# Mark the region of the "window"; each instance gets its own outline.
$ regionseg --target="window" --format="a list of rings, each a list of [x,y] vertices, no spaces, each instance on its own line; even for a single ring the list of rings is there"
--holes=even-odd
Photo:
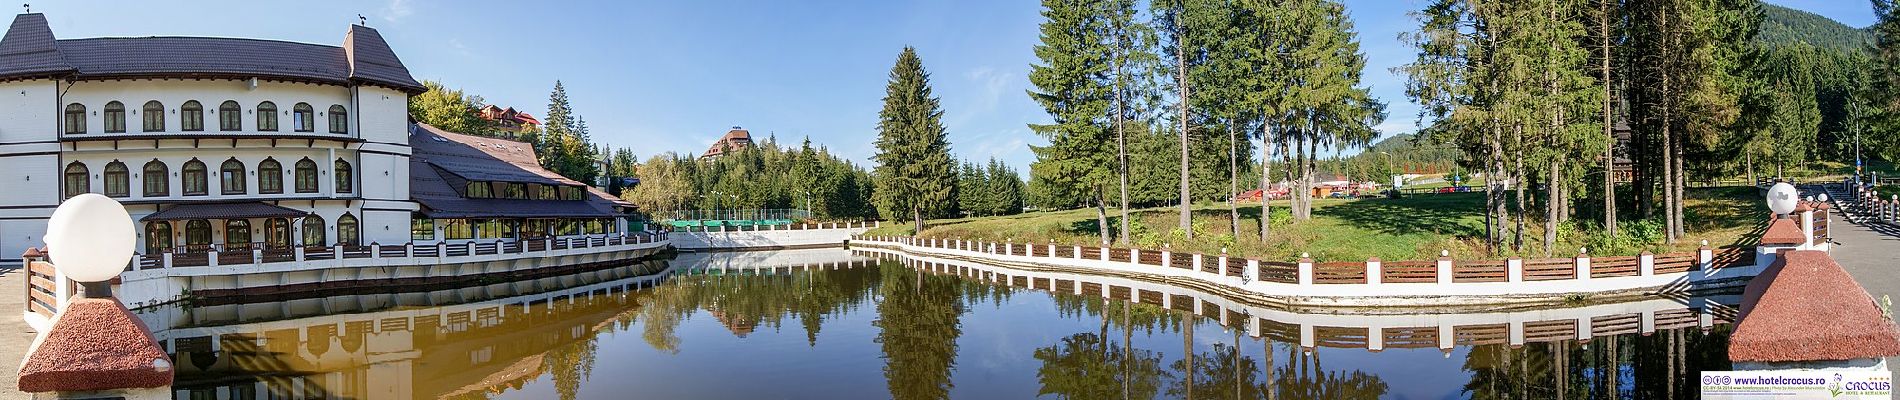
[[[338,235],[337,239],[338,245],[359,245],[359,232],[357,218],[350,214],[346,213],[340,217],[336,226]]]
[[[283,193],[282,181],[283,175],[281,164],[272,158],[267,158],[259,163],[257,173],[259,185],[259,193],[264,194],[278,194]]]
[[[183,168],[181,174],[181,180],[184,187],[183,194],[189,196],[207,194],[208,172],[204,163],[194,158],[186,163]]]
[[[103,118],[104,132],[109,133],[124,133],[126,130],[126,122],[125,109],[123,104],[117,101],[112,101],[107,104],[103,112]]]
[[[169,252],[172,247],[172,231],[171,224],[167,221],[154,221],[146,223],[145,236],[146,254],[155,254]]]
[[[335,191],[338,193],[351,193],[353,190],[353,171],[350,163],[345,160],[339,159],[335,161],[333,174],[336,181]]]
[[[327,230],[324,219],[317,215],[310,215],[304,218],[301,228],[303,239],[303,245],[308,246],[323,246],[327,241]]]
[[[473,181],[469,181],[466,186],[466,190],[465,197],[470,198],[493,198],[492,187],[487,182]]]
[[[121,162],[115,160],[107,165],[106,169],[103,175],[104,187],[104,194],[111,197],[125,197],[129,196],[129,172],[126,166]]]
[[[310,132],[314,131],[314,112],[312,106],[306,103],[297,103],[293,108],[293,126],[295,131],[300,132]]]
[[[567,186],[561,186],[559,190],[561,200],[582,200],[582,191],[579,187]]]
[[[208,250],[211,243],[212,234],[209,222],[205,220],[191,220],[186,223],[185,232],[185,243],[189,251],[201,251]]]
[[[180,113],[181,117],[181,131],[204,131],[203,125],[204,111],[202,106],[197,100],[190,100],[181,105]]]
[[[278,131],[278,126],[277,109],[273,102],[266,101],[259,104],[255,110],[257,130],[262,131]]]
[[[235,158],[231,158],[221,164],[221,193],[227,195],[241,195],[247,193],[246,182],[246,173],[244,164]]]
[[[557,187],[550,185],[537,185],[538,189],[539,195],[536,199],[543,200],[554,200],[558,199],[557,194]]]
[[[265,244],[270,248],[284,248],[290,246],[290,242],[289,221],[283,218],[272,218],[266,220],[266,228],[265,233],[266,237]]]
[[[525,184],[519,183],[509,183],[506,187],[505,194],[504,192],[505,198],[512,199],[522,199],[526,198],[526,193]]]
[[[468,220],[464,219],[450,219],[444,221],[444,237],[451,240],[460,239],[470,239],[474,238],[474,232]]]
[[[161,132],[165,131],[165,110],[162,104],[155,100],[146,102],[142,108],[143,132]]]
[[[434,223],[433,219],[421,218],[416,218],[411,221],[412,241],[433,240],[435,239]]]
[[[220,131],[237,131],[241,130],[241,108],[237,102],[228,100],[220,104],[219,111]]]
[[[342,105],[333,105],[328,109],[329,133],[345,134],[349,133],[348,126],[347,111]]]
[[[169,195],[169,177],[168,166],[155,158],[144,165],[141,177],[143,184],[145,197],[161,197]]]
[[[525,224],[521,233],[523,238],[536,238],[545,237],[548,232],[548,220],[544,219],[531,219]]]
[[[297,162],[294,173],[295,177],[295,191],[299,193],[314,193],[318,192],[318,188],[317,167],[315,162],[307,158],[305,158]]]
[[[66,106],[64,113],[64,122],[65,126],[64,131],[67,134],[84,134],[86,131],[86,109],[84,105],[77,103],[73,103]]]
[[[251,245],[251,230],[248,220],[234,219],[226,221],[225,234],[224,236],[225,240],[226,250],[238,250],[249,249]]]
[[[90,178],[88,170],[86,166],[79,162],[73,162],[68,165],[65,170],[64,180],[65,186],[65,197],[70,198],[90,191]]]

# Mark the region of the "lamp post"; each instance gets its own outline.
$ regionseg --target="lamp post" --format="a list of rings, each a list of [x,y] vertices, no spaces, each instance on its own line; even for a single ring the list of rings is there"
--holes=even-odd
[[[54,317],[48,329],[36,338],[31,352],[20,367],[18,389],[23,392],[50,393],[57,398],[96,398],[165,399],[171,397],[172,362],[138,318],[130,313],[112,294],[110,281],[118,276],[131,261],[136,244],[135,227],[123,206],[113,199],[89,192],[66,200],[52,213],[45,238],[51,260],[60,275],[79,282],[83,289],[82,297],[65,304]]]

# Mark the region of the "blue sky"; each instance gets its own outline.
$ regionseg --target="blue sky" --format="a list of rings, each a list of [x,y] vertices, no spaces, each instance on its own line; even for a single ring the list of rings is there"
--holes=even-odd
[[[1025,94],[1040,18],[1036,0],[806,2],[717,0],[645,2],[622,1],[542,2],[381,0],[325,2],[322,6],[285,2],[71,1],[33,5],[46,14],[57,37],[180,35],[251,37],[336,45],[359,13],[381,31],[417,78],[437,80],[485,97],[487,102],[542,114],[555,79],[563,80],[578,113],[586,118],[596,140],[633,149],[643,157],[667,151],[699,153],[731,126],[744,126],[761,139],[769,134],[788,144],[807,137],[863,164],[872,155],[875,121],[889,68],[903,46],[917,46],[942,102],[954,154],[971,160],[998,157],[1024,170],[1034,157],[1026,145],[1045,143],[1025,126],[1048,119]],[[1416,25],[1406,14],[1424,4],[1419,0],[1347,0],[1369,60],[1364,82],[1389,106],[1389,119],[1379,127],[1386,133],[1412,132],[1416,108],[1403,97],[1403,79],[1388,70],[1410,60],[1413,51],[1397,40],[1398,33]],[[1772,0],[1863,28],[1873,22],[1869,4],[1853,0]]]

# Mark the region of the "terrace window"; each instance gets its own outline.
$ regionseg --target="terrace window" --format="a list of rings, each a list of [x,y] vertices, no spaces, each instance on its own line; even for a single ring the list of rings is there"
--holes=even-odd
[[[146,197],[161,197],[169,195],[169,176],[168,167],[161,161],[155,159],[143,165],[143,171],[141,177],[144,189],[143,194]]]
[[[247,193],[245,173],[246,175],[245,167],[242,162],[233,158],[222,163],[221,168],[221,193],[227,195],[241,195]]]
[[[474,231],[468,220],[464,219],[449,219],[444,221],[444,235],[446,239],[454,240],[459,239],[474,239]]]
[[[348,127],[347,110],[341,105],[332,105],[327,112],[327,116],[329,123],[329,133],[344,134],[349,133]]]
[[[475,181],[471,181],[467,183],[465,191],[465,197],[470,198],[493,198],[492,186],[485,182]]]
[[[290,239],[289,220],[282,218],[272,218],[266,220],[266,245],[272,248],[284,248],[290,246]]]
[[[220,105],[219,110],[220,131],[237,131],[241,130],[241,107],[236,101],[227,100]]]
[[[191,100],[186,102],[182,105],[180,110],[182,131],[203,131],[203,127],[204,111],[202,105],[197,100]]]
[[[357,218],[350,214],[346,213],[340,217],[336,226],[338,236],[338,244],[343,245],[352,246],[359,245],[359,227]]]
[[[103,176],[104,184],[104,194],[111,197],[125,197],[129,196],[129,172],[126,166],[121,162],[115,160],[107,165],[106,169]]]
[[[65,197],[70,198],[90,191],[90,177],[88,169],[83,163],[77,162],[73,162],[68,165],[64,171]]]
[[[522,199],[526,198],[526,193],[525,184],[519,183],[509,183],[506,187],[505,197],[509,199]]]
[[[64,113],[64,122],[65,126],[64,131],[67,134],[84,134],[86,131],[86,107],[78,103],[73,103],[66,106]]]
[[[262,131],[271,131],[273,132],[278,130],[278,124],[277,109],[274,103],[266,101],[259,104],[255,110],[257,130]]]
[[[208,193],[208,173],[206,165],[202,162],[194,158],[186,163],[183,168],[181,175],[182,181],[184,187],[183,194],[189,196],[200,195],[204,195]]]
[[[303,245],[308,246],[323,246],[327,241],[327,233],[324,219],[320,216],[314,214],[305,217],[301,227],[303,239]]]
[[[234,219],[232,220],[227,220],[225,230],[225,244],[227,249],[244,249],[249,247],[251,240],[251,230],[248,220]]]
[[[146,102],[142,108],[143,132],[161,132],[165,131],[164,105],[156,100]]]
[[[167,252],[172,248],[172,229],[171,224],[167,221],[152,221],[146,223],[145,236],[145,252],[148,254],[155,254]]]
[[[124,105],[118,101],[111,101],[105,107],[103,113],[104,132],[109,133],[124,133],[126,130],[126,118]]]
[[[211,243],[212,237],[211,226],[207,220],[191,220],[186,223],[185,230],[185,240],[187,248],[193,251],[200,251],[207,250]]]
[[[434,240],[435,236],[435,225],[433,219],[421,218],[417,218],[411,220],[412,241]]]
[[[293,106],[293,122],[294,130],[298,132],[314,132],[314,112],[313,107],[306,103],[298,103]]]
[[[353,190],[353,170],[350,163],[341,159],[335,161],[333,176],[334,175],[336,182],[336,193],[351,193]]]
[[[259,183],[260,193],[265,194],[279,194],[283,193],[283,171],[280,163],[272,158],[268,158],[260,162],[257,173]]]
[[[315,193],[319,191],[318,185],[317,168],[316,163],[308,158],[305,158],[297,162],[294,173],[295,177],[295,191],[299,193]]]

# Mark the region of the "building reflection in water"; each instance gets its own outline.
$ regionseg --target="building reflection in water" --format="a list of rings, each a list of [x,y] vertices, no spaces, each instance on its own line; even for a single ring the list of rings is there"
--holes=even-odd
[[[1725,347],[1733,294],[1482,313],[1358,315],[1295,311],[1118,278],[1023,271],[977,264],[920,261],[886,254],[829,249],[752,253],[685,254],[674,260],[641,262],[571,275],[419,293],[338,296],[278,302],[145,310],[142,316],[178,360],[177,397],[195,399],[340,398],[597,398],[636,392],[661,397],[864,397],[923,399],[986,397],[1269,399],[1419,397],[1522,398],[1688,398],[1699,370],[1727,370]],[[777,349],[788,341],[809,351]],[[688,327],[711,323],[719,333]]]

